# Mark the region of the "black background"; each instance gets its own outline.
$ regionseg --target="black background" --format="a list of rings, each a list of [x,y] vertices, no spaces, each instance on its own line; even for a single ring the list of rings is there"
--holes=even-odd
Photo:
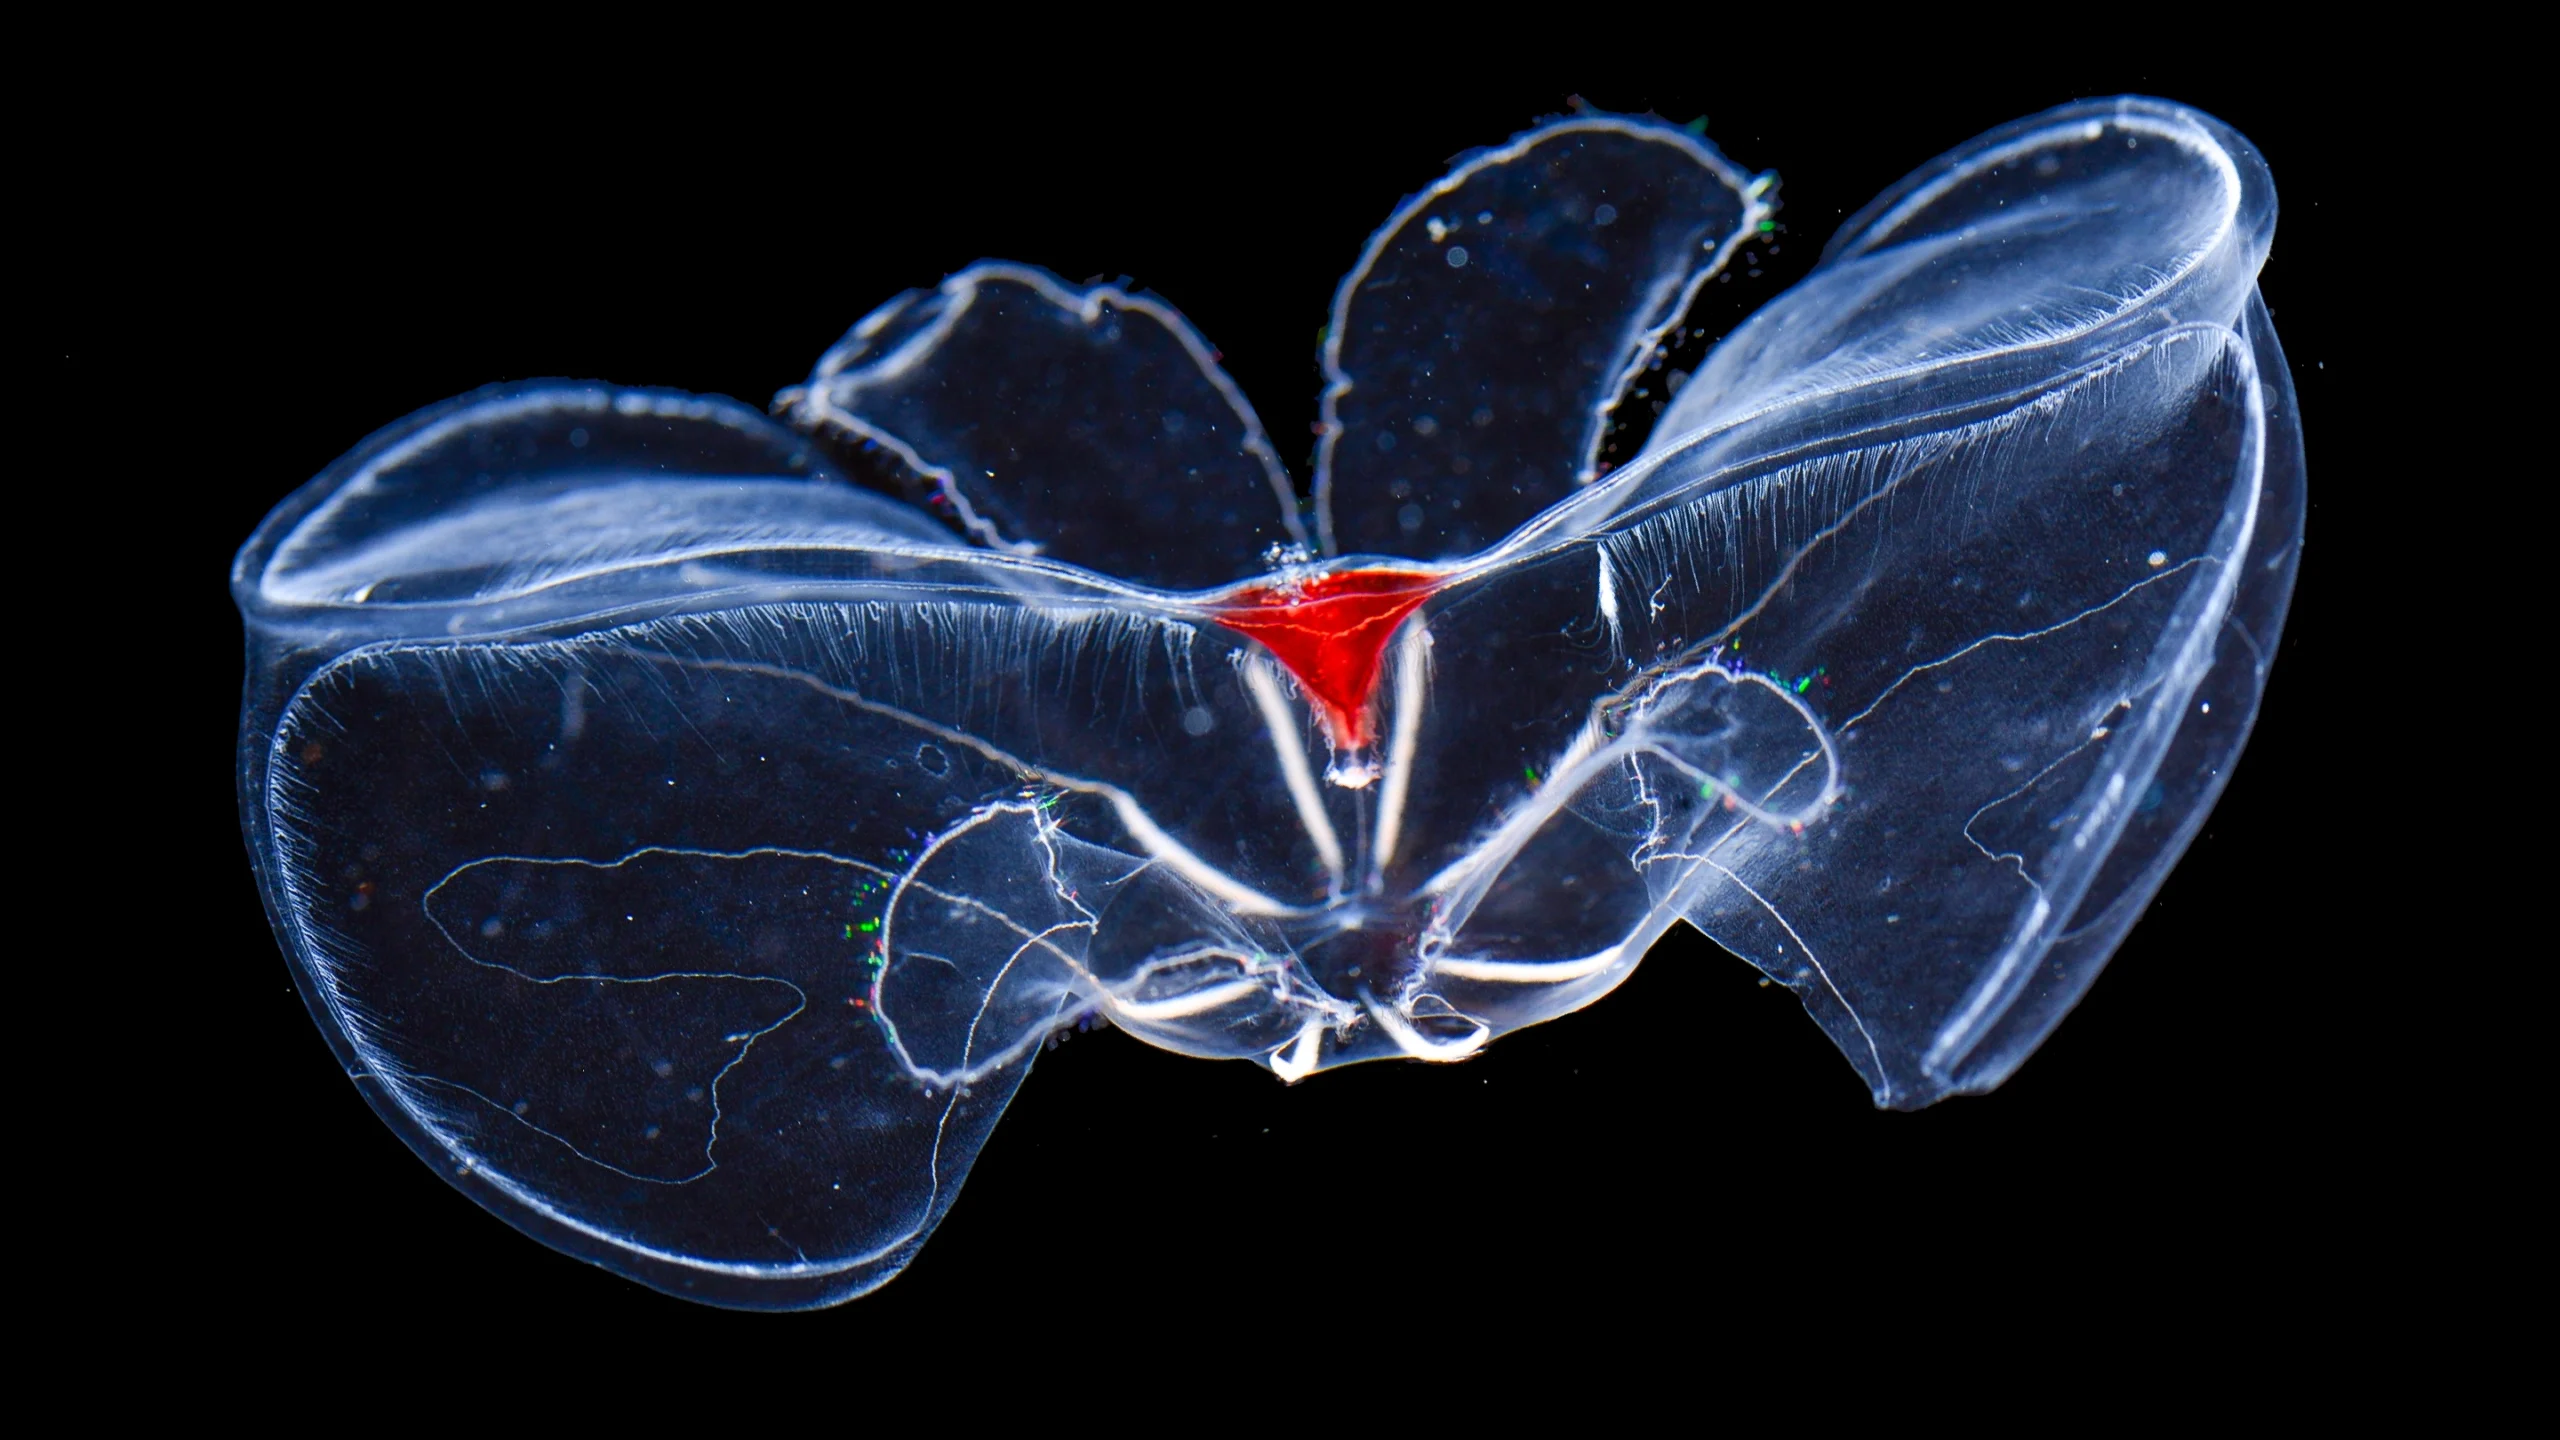
[[[2327,721],[2354,667],[2332,544],[2355,526],[2360,460],[2342,438],[2381,378],[2352,335],[2350,163],[2316,93],[2256,66],[2086,62],[2037,78],[1682,64],[1647,79],[1641,54],[1484,83],[1402,71],[1246,83],[1091,52],[1007,82],[695,71],[677,59],[607,75],[492,55],[433,74],[210,90],[170,113],[150,199],[70,236],[139,306],[63,329],[59,377],[153,461],[141,543],[166,657],[150,676],[155,850],[183,858],[157,891],[189,915],[182,961],[154,960],[163,1005],[190,1042],[139,1077],[116,1125],[194,1158],[146,1186],[156,1301],[203,1321],[252,1300],[291,1337],[415,1327],[856,1347],[876,1366],[903,1349],[1004,1344],[1024,1326],[1099,1328],[1131,1315],[1168,1355],[1261,1334],[1385,1363],[1419,1320],[1541,1347],[1604,1343],[1611,1324],[1657,1330],[1798,1315],[1789,1343],[1894,1342],[1973,1302],[2041,1306],[2165,1297],[2231,1318],[2337,1272],[2326,1215],[2364,1167],[2346,995],[2381,965],[2351,931],[2336,865],[2340,760]],[[561,375],[767,399],[877,302],[985,256],[1134,281],[1179,305],[1211,338],[1299,472],[1318,383],[1313,348],[1336,280],[1372,227],[1462,150],[1497,142],[1572,103],[1709,120],[1707,136],[1745,167],[1780,171],[1783,231],[1756,278],[1709,286],[1693,318],[1724,326],[1799,278],[1839,221],[1913,166],[1989,127],[2077,97],[2148,92],[2204,107],[2250,135],[2273,167],[2284,210],[2264,286],[2300,389],[2314,494],[2298,595],[2254,739],[2212,821],[2079,1009],[2001,1091],[1912,1114],[1884,1114],[1788,994],[1684,929],[1607,1000],[1450,1067],[1366,1065],[1286,1089],[1256,1067],[1180,1059],[1103,1030],[1043,1055],[941,1228],[903,1277],[841,1310],[793,1318],[732,1316],[667,1299],[526,1240],[446,1186],[365,1109],[293,993],[243,859],[231,777],[241,638],[223,586],[231,553],[270,505],[369,432],[417,407],[498,379]]]

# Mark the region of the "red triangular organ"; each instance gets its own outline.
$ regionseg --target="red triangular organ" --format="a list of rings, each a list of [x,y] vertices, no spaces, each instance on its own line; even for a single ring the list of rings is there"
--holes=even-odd
[[[1320,709],[1335,744],[1347,750],[1365,747],[1374,740],[1373,698],[1383,666],[1384,650],[1401,622],[1439,587],[1438,576],[1402,571],[1373,569],[1334,572],[1287,584],[1261,587],[1243,592],[1215,612],[1219,622],[1260,642],[1285,666]]]

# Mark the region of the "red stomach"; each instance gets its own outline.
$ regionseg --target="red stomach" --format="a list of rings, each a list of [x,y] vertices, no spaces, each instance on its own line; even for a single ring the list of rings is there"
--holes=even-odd
[[[1380,568],[1331,572],[1298,582],[1259,587],[1242,592],[1214,612],[1217,621],[1260,642],[1284,665],[1317,704],[1335,744],[1343,749],[1363,749],[1375,739],[1372,702],[1382,669],[1385,647],[1401,622],[1439,587],[1441,576]]]

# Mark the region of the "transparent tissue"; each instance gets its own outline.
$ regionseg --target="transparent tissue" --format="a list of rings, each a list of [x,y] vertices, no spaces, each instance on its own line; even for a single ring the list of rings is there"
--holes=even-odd
[[[1652,120],[1576,117],[1473,156],[1389,217],[1337,295],[1310,504],[1199,337],[1159,299],[987,263],[875,311],[765,415],[721,399],[560,382],[492,388],[383,430],[277,507],[234,568],[251,651],[239,766],[247,838],[279,935],[313,1012],[378,1111],[448,1179],[533,1236],[674,1294],[758,1309],[832,1304],[881,1284],[922,1244],[1048,1033],[1097,1016],[1168,1050],[1265,1064],[1287,1081],[1363,1058],[1451,1059],[1602,997],[1683,919],[1794,990],[1888,1107],[1997,1086],[2074,1004],[2203,820],[2247,733],[2291,586],[2305,482],[2287,370],[2254,285],[2276,210],[2266,169],[2241,137],[2190,109],[2132,98],[2070,106],[1988,134],[1932,162],[1846,224],[1813,274],[1727,337],[1668,405],[1641,456],[1603,474],[1600,439],[1696,293],[1771,214],[1773,181]],[[905,468],[921,507],[849,484],[832,459],[854,446]]]

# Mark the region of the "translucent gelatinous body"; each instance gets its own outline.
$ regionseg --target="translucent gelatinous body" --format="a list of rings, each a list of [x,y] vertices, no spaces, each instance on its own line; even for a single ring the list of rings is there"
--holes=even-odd
[[[1450,1059],[1606,995],[1671,925],[1688,922],[1797,992],[1886,1106],[1997,1086],[2075,1003],[2200,824],[2246,734],[2290,591],[2304,488],[2288,375],[2254,285],[2275,217],[2271,183],[2243,139],[2192,110],[2128,98],[2035,116],[1943,155],[1845,225],[1814,274],[1725,339],[1669,405],[1642,455],[1601,475],[1600,433],[1692,296],[1769,214],[1772,184],[1659,123],[1585,116],[1467,158],[1373,236],[1334,304],[1308,512],[1252,410],[1178,314],[1156,299],[987,264],[875,311],[766,414],[696,396],[547,382],[466,395],[378,433],[273,512],[233,573],[252,643],[240,767],[244,821],[280,937],[318,1020],[386,1120],[457,1185],[532,1235],[674,1293],[755,1308],[832,1304],[894,1275],[930,1231],[1047,1034],[1093,1016],[1180,1053],[1251,1060],[1289,1081],[1364,1058]],[[848,444],[895,458],[934,513],[856,487],[830,459]]]

